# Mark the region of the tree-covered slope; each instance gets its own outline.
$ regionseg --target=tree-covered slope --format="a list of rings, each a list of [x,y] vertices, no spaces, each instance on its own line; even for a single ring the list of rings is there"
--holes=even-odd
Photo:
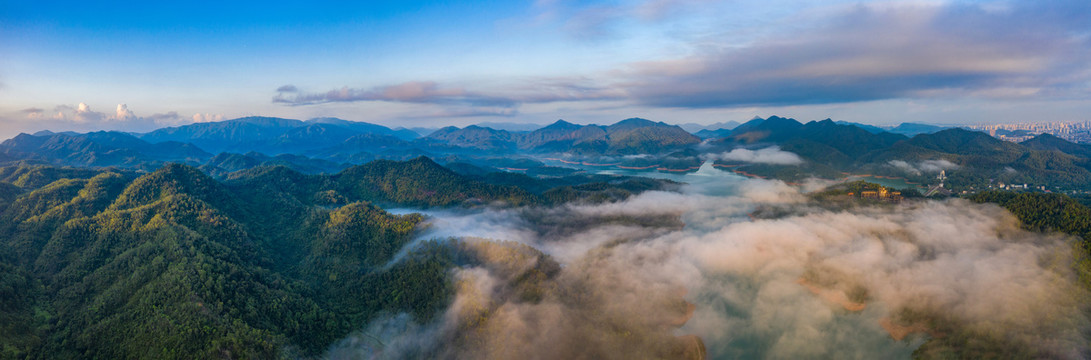
[[[340,143],[355,135],[364,134],[374,134],[394,137],[406,140],[416,137],[410,132],[393,130],[380,125],[329,118],[319,118],[306,121],[269,117],[245,117],[226,121],[198,123],[175,127],[166,127],[141,135],[141,139],[152,142],[174,141],[191,143],[205,150],[216,153],[225,151],[242,152],[258,151],[274,155],[284,153],[293,153],[324,148]]]
[[[1049,135],[1043,135],[1021,143],[1008,142],[994,138],[986,133],[955,128],[917,134],[911,138],[888,132],[870,132],[852,124],[839,124],[828,119],[801,124],[796,120],[772,116],[768,119],[755,119],[734,129],[730,134],[710,143],[728,150],[738,147],[761,147],[775,145],[804,159],[804,164],[785,165],[735,164],[750,173],[794,181],[813,175],[836,178],[843,173],[869,174],[898,177],[929,185],[938,183],[937,176],[942,169],[947,171],[945,184],[957,190],[978,190],[998,183],[1031,185],[1065,189],[1085,189],[1091,181],[1091,153],[1086,146],[1071,143]]]
[[[420,157],[407,161],[378,160],[349,168],[335,174],[306,175],[281,166],[254,168],[226,175],[226,185],[241,196],[259,203],[275,202],[307,205],[342,205],[349,202],[361,201],[419,207],[469,205],[484,203],[505,203],[509,205],[524,205],[537,203],[539,199],[533,194],[519,187],[489,184],[473,178],[458,174],[425,157]]]
[[[1035,231],[1057,231],[1077,236],[1083,240],[1085,244],[1091,244],[1091,209],[1072,198],[1062,194],[1049,193],[990,191],[972,195],[969,199],[979,203],[994,203],[1007,209],[1017,216],[1027,229]]]
[[[83,134],[54,133],[39,135],[21,134],[0,144],[0,152],[14,158],[34,160],[59,165],[88,166],[96,167],[117,166],[136,167],[169,161],[200,163],[212,156],[191,144],[171,141],[155,143],[149,143],[126,133],[101,131]]]
[[[956,185],[989,185],[989,179],[1006,183],[1021,183],[1065,187],[1082,187],[1091,182],[1091,160],[1076,153],[1066,153],[1057,148],[1044,148],[1031,142],[1032,147],[996,139],[984,133],[954,128],[930,134],[922,134],[895,144],[889,148],[863,157],[860,162],[882,165],[893,161],[918,162],[943,160],[955,165],[958,169],[948,170],[949,183]]]
[[[0,300],[0,353],[2,358],[256,358],[312,356],[323,352],[331,343],[356,330],[379,312],[408,312],[425,321],[448,303],[453,290],[449,278],[450,254],[434,244],[409,253],[399,262],[387,265],[409,240],[422,220],[419,215],[394,216],[357,198],[338,198],[337,193],[376,195],[378,200],[395,202],[400,194],[418,194],[410,190],[369,192],[354,190],[369,185],[394,187],[431,186],[433,180],[453,184],[451,190],[468,196],[454,196],[435,204],[454,204],[474,196],[483,201],[512,200],[516,189],[490,186],[459,177],[426,159],[417,162],[377,164],[334,176],[304,175],[278,166],[225,185],[192,167],[173,164],[139,177],[104,170],[93,174],[53,170],[56,179],[46,185],[0,183]],[[14,180],[45,168],[25,168],[0,170]],[[251,192],[239,190],[257,182],[267,184]],[[410,203],[430,204],[427,199],[408,196]]]
[[[1073,143],[1050,134],[1044,133],[1025,141],[1021,142],[1020,144],[1030,149],[1048,151],[1053,150],[1062,152],[1068,154],[1087,158],[1091,158],[1091,145]]]
[[[525,205],[536,201],[533,195],[522,189],[481,183],[455,173],[439,165],[424,156],[405,162],[379,160],[347,169],[330,178],[343,193],[372,201],[389,202],[420,206],[446,206],[466,202],[486,202],[501,201],[514,205]]]

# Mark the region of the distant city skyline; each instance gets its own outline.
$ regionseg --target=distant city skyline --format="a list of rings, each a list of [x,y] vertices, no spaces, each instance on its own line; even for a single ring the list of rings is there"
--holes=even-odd
[[[631,116],[677,124],[728,122],[775,115],[806,121],[826,118],[875,125],[895,125],[902,122],[950,125],[1091,121],[1091,4],[1085,1],[738,1],[678,0],[588,1],[540,0],[524,2],[482,1],[456,2],[422,1],[345,4],[213,2],[161,3],[2,2],[0,15],[0,138],[45,129],[146,131],[160,127],[257,115],[302,119],[329,116],[396,127],[463,126],[480,122],[549,124],[561,118],[574,123],[612,123]]]

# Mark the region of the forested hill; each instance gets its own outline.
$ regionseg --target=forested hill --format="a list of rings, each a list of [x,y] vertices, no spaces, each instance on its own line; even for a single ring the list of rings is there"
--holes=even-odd
[[[992,191],[975,194],[968,199],[981,203],[995,203],[1007,209],[1019,218],[1025,227],[1034,231],[1057,231],[1073,235],[1082,238],[1085,250],[1091,251],[1091,209],[1072,198],[1062,194],[1034,193],[1029,192],[1019,193],[1011,192]]]
[[[408,313],[425,322],[449,304],[453,290],[449,270],[456,263],[449,243],[427,243],[391,266],[386,266],[412,237],[423,218],[416,214],[395,216],[372,204],[407,206],[473,206],[481,203],[520,205],[569,200],[575,192],[605,199],[658,187],[659,183],[588,184],[560,187],[543,195],[510,185],[495,185],[449,171],[425,157],[403,162],[377,161],[329,175],[307,175],[282,167],[264,167],[233,173],[222,183],[190,165],[169,164],[151,173],[31,166],[0,168],[0,358],[258,358],[315,356],[381,312]]]
[[[913,182],[934,185],[941,169],[947,171],[946,186],[955,190],[977,191],[999,183],[1044,186],[1055,190],[1086,189],[1091,182],[1091,147],[1073,143],[1051,135],[1043,134],[1021,143],[1003,141],[983,132],[954,128],[919,134],[912,137],[886,132],[873,133],[855,125],[838,123],[828,120],[801,123],[793,119],[775,117],[756,119],[739,126],[722,138],[708,140],[710,144],[721,146],[725,150],[741,147],[758,148],[775,145],[802,158],[803,164],[778,166],[737,162],[724,164],[737,166],[748,173],[794,181],[817,175],[828,178],[837,178],[843,173],[866,174],[903,178]]]
[[[260,167],[229,174],[225,184],[240,194],[259,202],[279,196],[291,197],[292,201],[310,205],[342,205],[349,202],[364,201],[419,207],[437,206],[470,205],[481,203],[501,202],[511,205],[525,205],[540,202],[537,196],[518,187],[494,185],[478,181],[451,171],[423,156],[406,162],[379,160],[362,165],[351,167],[335,174],[306,175],[284,167]]]
[[[241,193],[191,167],[173,164],[140,177],[114,172],[67,171],[44,167],[0,171],[17,183],[0,181],[0,358],[269,358],[281,355],[314,355],[361,325],[378,311],[408,312],[427,319],[448,302],[450,287],[443,252],[416,254],[388,270],[378,270],[407,242],[422,218],[418,215],[395,216],[359,199],[336,206],[312,206],[304,202],[256,202],[257,197],[275,199],[290,196],[279,192]],[[45,185],[31,179],[54,179]]]

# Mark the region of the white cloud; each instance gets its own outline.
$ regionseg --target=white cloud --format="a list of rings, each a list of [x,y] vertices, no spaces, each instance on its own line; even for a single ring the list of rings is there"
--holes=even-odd
[[[153,130],[165,126],[174,126],[188,123],[192,120],[209,121],[220,121],[225,117],[221,114],[198,114],[193,118],[181,115],[176,111],[141,116],[124,103],[118,103],[112,113],[97,112],[92,104],[82,102],[75,105],[57,105],[51,110],[34,107],[29,107],[14,113],[0,114],[0,126],[0,137],[13,136],[21,132],[31,133],[42,130],[87,132],[92,131],[112,130],[141,132]]]
[[[959,166],[947,160],[941,159],[936,160],[926,160],[921,162],[918,166],[923,172],[930,173],[937,173],[943,170],[959,169]]]
[[[735,161],[780,165],[797,165],[803,163],[803,160],[797,155],[791,152],[781,150],[778,146],[773,146],[757,150],[751,150],[743,148],[736,148],[731,151],[720,154],[711,154],[703,156],[707,159]]]
[[[195,113],[192,117],[193,122],[197,123],[208,122],[216,122],[221,121],[225,118],[223,114],[211,114],[207,113],[203,114],[199,113]]]
[[[949,170],[961,168],[957,164],[943,159],[937,159],[933,160],[925,160],[914,164],[901,160],[890,160],[887,164],[907,174],[917,176],[924,174],[931,174],[938,173],[942,170]]]
[[[77,122],[85,123],[98,122],[108,118],[106,114],[100,112],[96,112],[91,109],[89,105],[81,102],[75,110],[75,115],[70,118]]]
[[[135,119],[136,117],[133,112],[128,109],[126,104],[118,104],[116,110],[116,115],[113,119],[124,121]]]

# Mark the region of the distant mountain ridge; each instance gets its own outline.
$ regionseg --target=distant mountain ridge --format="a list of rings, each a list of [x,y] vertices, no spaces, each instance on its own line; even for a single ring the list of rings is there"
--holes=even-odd
[[[691,133],[697,135],[698,132],[707,131],[730,130],[740,125],[740,123],[732,120],[733,121],[721,122],[717,122],[705,125],[694,123],[677,124],[678,126]]]
[[[846,121],[836,121],[837,124],[844,125],[851,125],[859,127],[867,131],[874,133],[886,132],[905,135],[910,137],[921,134],[929,134],[951,128],[952,127],[925,124],[919,123],[911,123],[905,122],[893,127],[882,127]]]
[[[774,144],[813,161],[838,166],[847,166],[863,155],[889,147],[898,142],[908,138],[904,136],[890,133],[872,133],[854,125],[844,125],[836,123],[829,119],[808,122],[804,124],[794,119],[772,116],[767,119],[755,119],[741,125],[716,142],[725,145],[734,144],[748,146],[760,144]]]
[[[839,173],[860,173],[912,179],[917,182],[933,183],[940,170],[948,170],[948,182],[968,189],[972,186],[987,187],[991,182],[1047,185],[1053,187],[1069,187],[1084,188],[1091,184],[1091,146],[1072,143],[1048,134],[1043,134],[1022,143],[1007,142],[981,132],[955,128],[917,134],[911,137],[887,131],[874,132],[851,123],[838,123],[828,119],[804,124],[792,119],[773,116],[767,119],[755,119],[741,125],[721,138],[709,140],[709,144],[723,148],[777,146],[806,160],[805,164],[797,167],[749,166],[747,171],[765,176],[796,180],[819,174],[828,177],[837,177]],[[939,127],[916,124],[901,124],[901,129],[935,130]]]
[[[47,163],[65,165],[81,165],[101,167],[112,166],[135,166],[150,162],[172,161],[191,162],[203,162],[213,156],[191,144],[172,141],[161,142],[152,144],[126,133],[101,131],[83,134],[63,133],[45,133],[41,136],[21,134],[0,144],[0,153],[13,158],[37,160]]]
[[[483,127],[512,132],[528,132],[536,130],[545,126],[540,124],[530,123],[506,122],[482,122],[473,125]]]
[[[1059,151],[1068,154],[1091,158],[1091,145],[1073,143],[1063,139],[1047,133],[1043,133],[1035,137],[1022,142],[1020,144],[1029,148],[1037,150],[1054,151]]]
[[[597,125],[580,125],[561,120],[556,121],[552,124],[527,133],[515,133],[472,125],[464,128],[449,127],[443,128],[429,135],[425,139],[444,142],[455,146],[494,150],[515,149],[546,152],[571,150],[581,153],[617,154],[655,153],[699,143],[700,139],[677,126],[638,118],[629,118],[607,126]]]
[[[176,141],[192,143],[201,148],[214,153],[229,151],[251,151],[256,150],[266,152],[273,150],[274,155],[284,151],[288,152],[306,150],[327,146],[342,141],[354,135],[368,133],[380,134],[408,141],[417,138],[417,134],[409,130],[394,130],[381,125],[330,118],[317,118],[305,121],[270,117],[245,117],[218,122],[196,123],[182,126],[163,128],[139,135],[141,139],[151,142]]]
[[[364,162],[402,152],[426,155],[470,151],[496,153],[510,151],[541,153],[567,153],[579,155],[628,155],[660,153],[680,150],[706,139],[721,142],[724,137],[740,143],[783,140],[777,136],[790,136],[783,127],[799,125],[796,121],[775,116],[766,119],[756,118],[744,124],[733,122],[709,124],[695,135],[680,126],[638,118],[626,119],[610,125],[579,125],[562,120],[530,131],[510,131],[477,125],[440,128],[422,137],[412,130],[403,128],[393,129],[380,125],[328,117],[305,120],[252,116],[217,122],[197,123],[182,126],[161,128],[147,133],[114,135],[118,144],[107,144],[110,139],[93,139],[90,134],[40,132],[33,135],[20,135],[18,140],[10,143],[0,160],[35,158],[56,164],[102,166],[125,166],[148,161],[187,161],[194,165],[223,152],[242,154],[255,152],[272,156],[291,154],[319,157],[335,161]],[[96,146],[72,144],[67,145],[51,144],[41,149],[33,149],[34,138],[69,136],[68,142],[88,142]],[[901,124],[898,128],[920,130],[922,125]],[[858,125],[877,135],[876,127]],[[189,151],[190,155],[171,154],[171,151]],[[499,126],[512,127],[515,123],[495,123]],[[69,154],[48,150],[59,147]],[[169,150],[187,146],[194,149]],[[697,124],[685,124],[692,129]],[[134,140],[145,141],[138,145]]]
[[[473,148],[485,150],[490,149],[510,149],[514,147],[514,142],[515,136],[511,133],[507,131],[494,129],[475,125],[471,125],[463,128],[459,128],[452,126],[442,128],[425,137],[426,140],[430,140],[453,146],[462,147]]]
[[[187,143],[211,154],[257,152],[273,156],[284,154],[304,154],[345,158],[359,158],[358,154],[388,151],[402,151],[429,152],[431,148],[438,148],[440,152],[458,148],[495,151],[515,150],[541,152],[569,152],[597,154],[632,154],[646,152],[665,151],[696,143],[701,140],[677,126],[638,118],[631,118],[609,125],[579,125],[560,120],[550,125],[532,130],[515,132],[478,125],[472,125],[461,128],[450,126],[438,129],[423,137],[412,130],[403,128],[393,129],[375,124],[326,117],[305,120],[252,116],[216,122],[210,122],[163,128],[141,134],[128,134],[134,139],[153,144],[172,142]],[[55,134],[47,131],[20,137],[20,143],[34,142],[31,138],[62,135],[83,138],[89,135],[72,133]],[[513,127],[519,124],[497,123],[502,126]],[[102,166],[102,161],[88,163]],[[212,156],[205,154],[202,159],[206,160]]]
[[[756,149],[774,145],[805,160],[796,167],[736,162],[731,166],[743,166],[749,173],[794,180],[810,174],[833,179],[844,173],[861,173],[913,178],[917,182],[932,182],[924,173],[937,173],[938,166],[962,168],[952,183],[1037,183],[1086,187],[1091,181],[1091,146],[1071,143],[1050,135],[1042,135],[1018,144],[1005,142],[980,132],[909,123],[888,129],[830,120],[803,122],[773,115],[767,119],[755,118],[731,129],[701,130],[695,136],[679,126],[632,117],[609,125],[584,125],[561,120],[535,130],[514,132],[476,125],[440,128],[419,139],[413,131],[333,118],[318,118],[305,121],[267,117],[252,117],[160,129],[142,135],[116,132],[21,134],[0,144],[0,161],[88,167],[116,167],[151,170],[167,162],[182,162],[217,176],[261,166],[280,165],[305,173],[334,173],[352,165],[378,160],[408,160],[422,155],[444,163],[462,163],[496,171],[513,171],[544,176],[582,171],[579,164],[595,163],[631,169],[659,169],[663,171],[692,171],[706,159],[740,147]],[[545,159],[559,157],[567,160],[547,164]],[[922,132],[911,137],[893,132]]]

